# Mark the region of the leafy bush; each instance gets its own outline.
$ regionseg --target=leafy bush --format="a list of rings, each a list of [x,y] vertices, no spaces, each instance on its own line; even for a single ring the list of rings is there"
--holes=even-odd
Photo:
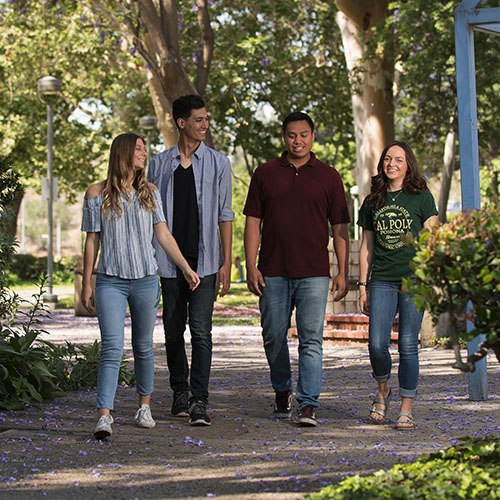
[[[38,282],[41,275],[45,273],[47,269],[47,257],[38,257],[27,254],[17,254],[12,256],[12,272],[10,282],[14,284],[20,281]],[[74,271],[78,264],[78,259],[75,257],[63,257],[53,262],[53,282],[58,284],[72,282],[74,281]]]
[[[14,320],[0,323],[0,408],[9,410],[20,409],[25,405],[34,401],[40,402],[46,398],[51,398],[63,395],[63,391],[56,385],[56,376],[50,372],[45,361],[46,350],[42,344],[36,343],[38,336],[44,331],[40,329],[40,316],[46,314],[42,302],[42,292],[35,296],[35,302],[27,312],[20,310],[14,311],[23,318],[18,322]],[[16,309],[21,300],[15,297],[14,305]]]
[[[463,444],[422,457],[413,464],[396,465],[388,471],[379,471],[368,477],[353,476],[345,479],[337,486],[329,486],[306,498],[317,500],[362,500],[385,499],[397,500],[414,499],[420,500],[451,499],[491,499],[500,498],[500,440],[492,435],[484,438],[463,438]]]
[[[405,279],[404,288],[412,294],[420,310],[428,309],[435,322],[442,313],[450,312],[451,332],[457,357],[457,361],[454,366],[465,371],[473,371],[475,362],[486,354],[489,348],[493,349],[500,362],[500,201],[492,201],[483,209],[460,214],[448,223],[435,228],[430,232],[424,232],[412,243],[418,251],[412,263],[416,278],[415,282]],[[467,363],[462,362],[458,345],[458,338],[470,340],[479,334],[486,334],[486,341],[480,348],[480,352],[470,356]],[[469,332],[460,332],[459,325],[467,319],[474,323],[474,329]],[[472,311],[467,310],[469,302],[472,306]]]
[[[42,297],[45,281],[43,280],[38,294],[34,294],[34,303],[26,310],[19,308],[27,303],[15,296],[15,311],[10,311],[14,319],[0,323],[0,408],[10,410],[21,409],[26,404],[64,395],[64,391],[96,387],[100,355],[101,342],[96,341],[90,346],[73,344],[69,342],[62,346],[37,338],[42,334],[47,332],[40,328],[43,318],[51,315],[44,305]],[[122,359],[119,375],[119,383],[132,386],[135,382],[135,374],[128,369],[128,362]]]
[[[57,376],[57,383],[60,388],[64,390],[76,390],[82,388],[93,388],[97,386],[98,369],[100,360],[101,342],[96,340],[92,345],[76,345],[66,341],[66,346],[60,346],[47,342],[44,343],[48,346],[47,357],[47,361],[50,372]],[[118,383],[124,385],[134,385],[135,381],[135,375],[127,368],[128,362],[122,359],[120,367]]]
[[[17,245],[15,237],[11,235],[7,229],[14,217],[10,206],[16,195],[22,188],[19,182],[18,175],[11,169],[8,161],[4,158],[0,158],[0,317],[2,317],[12,309],[12,296],[6,289],[8,278],[8,273],[11,263],[12,256]]]

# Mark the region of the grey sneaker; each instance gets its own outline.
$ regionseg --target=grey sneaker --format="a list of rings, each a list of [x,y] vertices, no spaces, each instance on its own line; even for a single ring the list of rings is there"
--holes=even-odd
[[[150,407],[146,404],[143,404],[137,411],[134,417],[139,427],[148,428],[153,428],[156,424],[152,416]]]
[[[289,419],[292,414],[292,391],[277,391],[275,397],[275,403],[273,412],[273,416],[277,418],[284,419]]]
[[[184,417],[189,416],[189,391],[183,391],[181,392],[174,392],[173,400],[172,404],[171,413],[173,416],[180,417]]]
[[[95,428],[94,433],[94,437],[98,440],[103,440],[112,434],[112,430],[111,425],[113,422],[113,417],[110,415],[102,415],[99,419]]]
[[[193,400],[189,408],[189,413],[190,417],[189,422],[191,426],[211,426],[211,421],[206,412],[206,405],[203,401],[199,400]]]
[[[306,427],[312,427],[318,425],[315,416],[315,407],[311,405],[306,405],[300,409],[298,418],[297,423],[298,421],[299,426]]]

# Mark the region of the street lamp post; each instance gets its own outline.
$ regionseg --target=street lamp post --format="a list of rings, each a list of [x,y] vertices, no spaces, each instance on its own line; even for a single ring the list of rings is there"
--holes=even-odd
[[[144,116],[139,119],[139,127],[146,132],[146,141],[147,159],[148,164],[150,160],[150,137],[151,131],[155,129],[157,125],[157,119],[152,116]]]
[[[355,185],[351,187],[350,192],[351,196],[353,200],[353,208],[354,230],[354,239],[357,240],[359,239],[359,228],[357,224],[358,218],[358,212],[359,198],[358,200],[359,192],[359,186]]]
[[[53,294],[53,213],[54,191],[53,164],[53,105],[61,89],[61,82],[56,78],[50,76],[46,76],[38,80],[38,94],[40,101],[46,104],[47,112],[47,178],[48,220],[48,244],[47,267],[47,283],[48,291],[44,296],[44,300],[48,303],[57,303],[57,296]]]

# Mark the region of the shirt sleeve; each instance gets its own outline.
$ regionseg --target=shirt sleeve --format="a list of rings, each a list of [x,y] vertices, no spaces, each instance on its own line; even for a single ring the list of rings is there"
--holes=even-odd
[[[258,167],[252,176],[243,212],[244,215],[258,218],[262,219],[262,211],[261,192],[260,187],[261,167]]]
[[[147,176],[147,180],[152,183],[158,186],[157,171],[158,156],[154,156],[151,160],[148,167]]]
[[[342,224],[346,224],[350,223],[350,217],[344,190],[344,186],[340,175],[337,170],[333,169],[334,174],[333,183],[333,196],[331,205],[329,218],[331,225]]]
[[[166,222],[165,216],[164,215],[161,197],[159,190],[155,189],[157,190],[153,190],[154,199],[155,203],[155,208],[152,213],[153,219],[153,225],[162,222]]]
[[[437,210],[434,198],[432,194],[429,190],[424,190],[423,193],[421,211],[422,209],[422,223],[426,221],[430,217],[438,214],[438,210]]]
[[[218,222],[232,221],[234,218],[234,213],[232,209],[232,185],[231,166],[228,158],[224,156],[224,158],[219,179],[220,186],[219,187],[219,215]]]
[[[365,199],[360,209],[359,214],[358,220],[357,224],[364,229],[372,231],[374,230],[372,216],[372,212],[370,203]]]
[[[81,230],[85,232],[101,232],[101,212],[102,200],[101,196],[97,196],[89,198],[87,197],[84,198]]]

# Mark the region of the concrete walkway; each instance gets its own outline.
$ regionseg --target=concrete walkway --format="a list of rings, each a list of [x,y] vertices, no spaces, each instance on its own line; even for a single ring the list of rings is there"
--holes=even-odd
[[[318,428],[300,428],[292,421],[271,420],[273,397],[258,327],[236,326],[214,328],[214,348],[210,404],[211,428],[192,428],[185,420],[170,416],[171,394],[168,384],[161,323],[158,318],[154,338],[155,345],[156,387],[151,408],[158,425],[152,431],[135,427],[133,417],[136,407],[135,388],[118,388],[114,416],[113,436],[103,443],[91,439],[96,420],[94,390],[82,390],[22,411],[0,412],[0,498],[12,500],[32,498],[77,499],[169,499],[213,497],[227,499],[295,499],[351,474],[365,474],[417,459],[420,455],[450,446],[460,437],[500,433],[500,366],[491,355],[488,359],[489,401],[470,402],[467,395],[467,376],[451,368],[452,351],[423,350],[421,354],[421,374],[419,395],[415,405],[416,430],[396,431],[394,426],[399,400],[393,400],[386,424],[375,426],[368,421],[369,408],[375,385],[371,377],[367,348],[325,345],[323,388]],[[99,337],[96,318],[75,318],[70,311],[55,311],[51,320],[44,325],[52,342],[90,343]],[[297,344],[291,343],[293,366],[297,368]],[[130,356],[130,335],[127,330],[126,350]]]

